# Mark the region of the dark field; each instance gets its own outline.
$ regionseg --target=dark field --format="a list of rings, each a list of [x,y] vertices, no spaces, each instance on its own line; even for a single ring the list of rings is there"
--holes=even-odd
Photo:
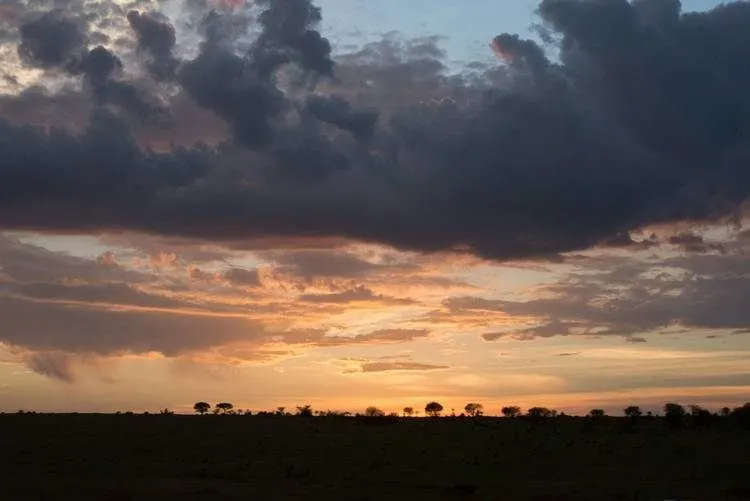
[[[487,418],[472,419],[306,418],[301,417],[53,415],[0,415],[1,500],[73,499],[114,500],[168,499],[199,500],[222,499],[418,500],[423,499],[532,500],[647,500],[682,499],[713,501],[750,499],[750,432],[720,423],[704,430],[690,429],[668,430],[661,421],[644,419],[630,430],[624,420],[610,419],[601,422],[560,418],[537,424],[524,421]]]

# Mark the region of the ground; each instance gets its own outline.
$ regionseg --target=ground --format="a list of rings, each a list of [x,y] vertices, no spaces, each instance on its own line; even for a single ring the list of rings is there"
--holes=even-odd
[[[393,500],[450,499],[520,501],[579,501],[687,499],[697,501],[750,500],[750,432],[721,422],[706,429],[668,429],[661,421],[644,419],[632,429],[625,420],[552,419],[540,424],[508,419],[437,419],[254,417],[242,416],[14,415],[0,415],[0,498],[4,500],[141,500],[145,499],[226,500]]]

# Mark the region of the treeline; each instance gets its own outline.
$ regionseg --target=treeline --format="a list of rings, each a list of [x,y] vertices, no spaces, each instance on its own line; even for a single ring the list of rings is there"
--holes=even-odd
[[[441,403],[433,401],[426,404],[422,414],[419,410],[409,406],[403,408],[401,413],[387,413],[377,407],[371,406],[365,409],[363,413],[355,413],[327,410],[314,410],[310,404],[299,406],[292,410],[288,410],[284,407],[279,407],[272,411],[261,411],[256,413],[238,408],[228,402],[219,402],[214,405],[201,401],[194,404],[193,409],[196,414],[204,415],[279,417],[336,417],[389,418],[394,419],[423,417],[434,418],[501,418],[532,422],[540,422],[569,419],[584,419],[588,422],[594,423],[615,420],[623,422],[627,425],[653,420],[663,421],[670,428],[677,428],[687,424],[695,428],[704,428],[716,423],[733,422],[750,431],[750,402],[735,408],[724,407],[714,412],[697,405],[684,406],[677,403],[666,403],[662,408],[662,414],[645,411],[639,406],[635,405],[624,407],[622,415],[610,416],[603,409],[593,408],[584,416],[570,415],[547,407],[535,406],[524,410],[518,406],[503,406],[498,415],[486,414],[484,406],[477,402],[467,403],[458,415],[454,408],[447,413]],[[142,415],[174,415],[174,410],[163,409],[157,413],[142,412]],[[33,415],[37,412],[20,410],[16,414]],[[119,415],[136,415],[129,411],[115,413]]]
[[[632,405],[623,408],[623,416],[608,416],[605,410],[597,408],[590,410],[584,417],[592,421],[599,421],[614,417],[634,421],[645,419],[660,419],[669,425],[676,427],[688,421],[697,427],[706,426],[720,419],[731,419],[750,429],[750,402],[733,409],[726,407],[714,412],[697,405],[684,406],[677,403],[666,403],[663,407],[663,414],[655,414],[650,411],[644,412],[640,406]],[[363,414],[328,410],[322,411],[313,410],[311,405],[297,406],[292,412],[282,406],[273,411],[259,411],[256,416],[307,417],[319,416],[324,417],[386,417],[397,418],[402,417],[411,418],[420,416],[420,411],[412,407],[403,407],[401,414],[393,412],[387,414],[379,408],[373,406],[366,408]],[[499,417],[535,421],[557,418],[576,417],[550,408],[537,406],[528,408],[525,412],[518,406],[505,406],[500,409]],[[475,402],[467,403],[460,414],[456,414],[455,409],[451,409],[450,413],[444,413],[445,409],[439,402],[432,401],[424,406],[424,416],[433,418],[446,417],[492,417],[486,413],[483,404]],[[221,415],[252,415],[252,412],[234,408],[231,403],[222,402],[212,406],[206,402],[197,402],[193,407],[195,412],[202,415],[211,413]]]

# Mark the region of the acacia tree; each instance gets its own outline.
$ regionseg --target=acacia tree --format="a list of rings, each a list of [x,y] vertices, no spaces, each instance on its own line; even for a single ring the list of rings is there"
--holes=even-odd
[[[381,417],[385,416],[385,412],[380,409],[376,407],[372,406],[369,406],[365,411],[365,415],[369,417]]]
[[[666,423],[669,427],[676,428],[680,426],[686,414],[685,408],[681,405],[676,403],[668,403],[664,405],[664,416]]]
[[[441,412],[443,411],[443,406],[439,403],[434,401],[428,403],[425,407],[425,413],[432,417],[439,417]]]
[[[605,417],[606,415],[605,411],[602,409],[591,409],[588,414],[588,418],[589,417],[593,419],[601,419]]]
[[[694,427],[699,428],[705,428],[710,426],[713,418],[710,411],[698,405],[691,405],[690,408],[691,421]]]
[[[412,417],[414,414],[414,409],[411,407],[405,407],[403,410],[403,415],[406,417]]]
[[[731,415],[739,426],[745,429],[750,430],[750,402],[743,404],[743,406],[735,408],[731,413]]]
[[[554,417],[557,415],[557,411],[544,407],[532,407],[527,410],[527,416],[532,419],[536,420],[541,419],[545,419]]]
[[[311,404],[306,404],[308,405],[301,406],[297,406],[297,416],[304,417],[312,417],[313,415],[313,410]]]
[[[205,414],[210,410],[211,406],[209,403],[205,402],[198,402],[194,404],[193,408],[195,412],[201,415]]]
[[[501,412],[504,417],[511,418],[518,418],[521,414],[521,408],[518,406],[506,406],[501,408]]]
[[[483,405],[480,403],[467,403],[464,408],[466,414],[471,417],[480,417],[483,413]]]
[[[632,419],[636,419],[642,416],[642,411],[640,407],[638,406],[632,405],[630,406],[629,406],[624,409],[624,413],[626,417]]]
[[[231,411],[234,407],[233,404],[226,402],[220,402],[222,403],[217,403],[215,407],[217,412],[222,414],[226,414]]]

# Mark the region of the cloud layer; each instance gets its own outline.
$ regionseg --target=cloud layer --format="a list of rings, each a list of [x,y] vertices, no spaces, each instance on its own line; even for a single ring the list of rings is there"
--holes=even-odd
[[[187,11],[202,42],[194,59],[181,59],[177,34],[185,31],[157,12],[127,12],[110,4],[77,4],[65,11],[38,12],[23,2],[14,20],[3,17],[5,44],[16,44],[25,64],[43,70],[48,78],[80,78],[95,107],[88,122],[75,131],[25,127],[23,110],[0,122],[0,220],[6,229],[68,230],[125,229],[209,239],[241,239],[266,236],[333,236],[425,251],[467,248],[484,257],[500,259],[546,256],[625,238],[629,231],[653,223],[686,220],[710,220],[738,213],[750,192],[748,133],[750,129],[750,74],[745,63],[750,55],[750,5],[736,1],[704,13],[680,13],[679,2],[543,0],[538,9],[548,38],[561,40],[559,62],[548,60],[536,43],[503,33],[492,44],[507,63],[473,75],[448,75],[434,40],[401,41],[390,39],[334,60],[330,44],[317,28],[323,14],[307,0],[264,1],[240,11],[210,11],[193,1]],[[198,107],[222,119],[231,134],[224,142],[149,151],[143,147],[143,137],[181,137]],[[106,24],[130,28],[110,47],[96,45]],[[7,110],[14,99],[29,99],[24,94],[4,98]],[[39,101],[56,99],[49,88]]]

